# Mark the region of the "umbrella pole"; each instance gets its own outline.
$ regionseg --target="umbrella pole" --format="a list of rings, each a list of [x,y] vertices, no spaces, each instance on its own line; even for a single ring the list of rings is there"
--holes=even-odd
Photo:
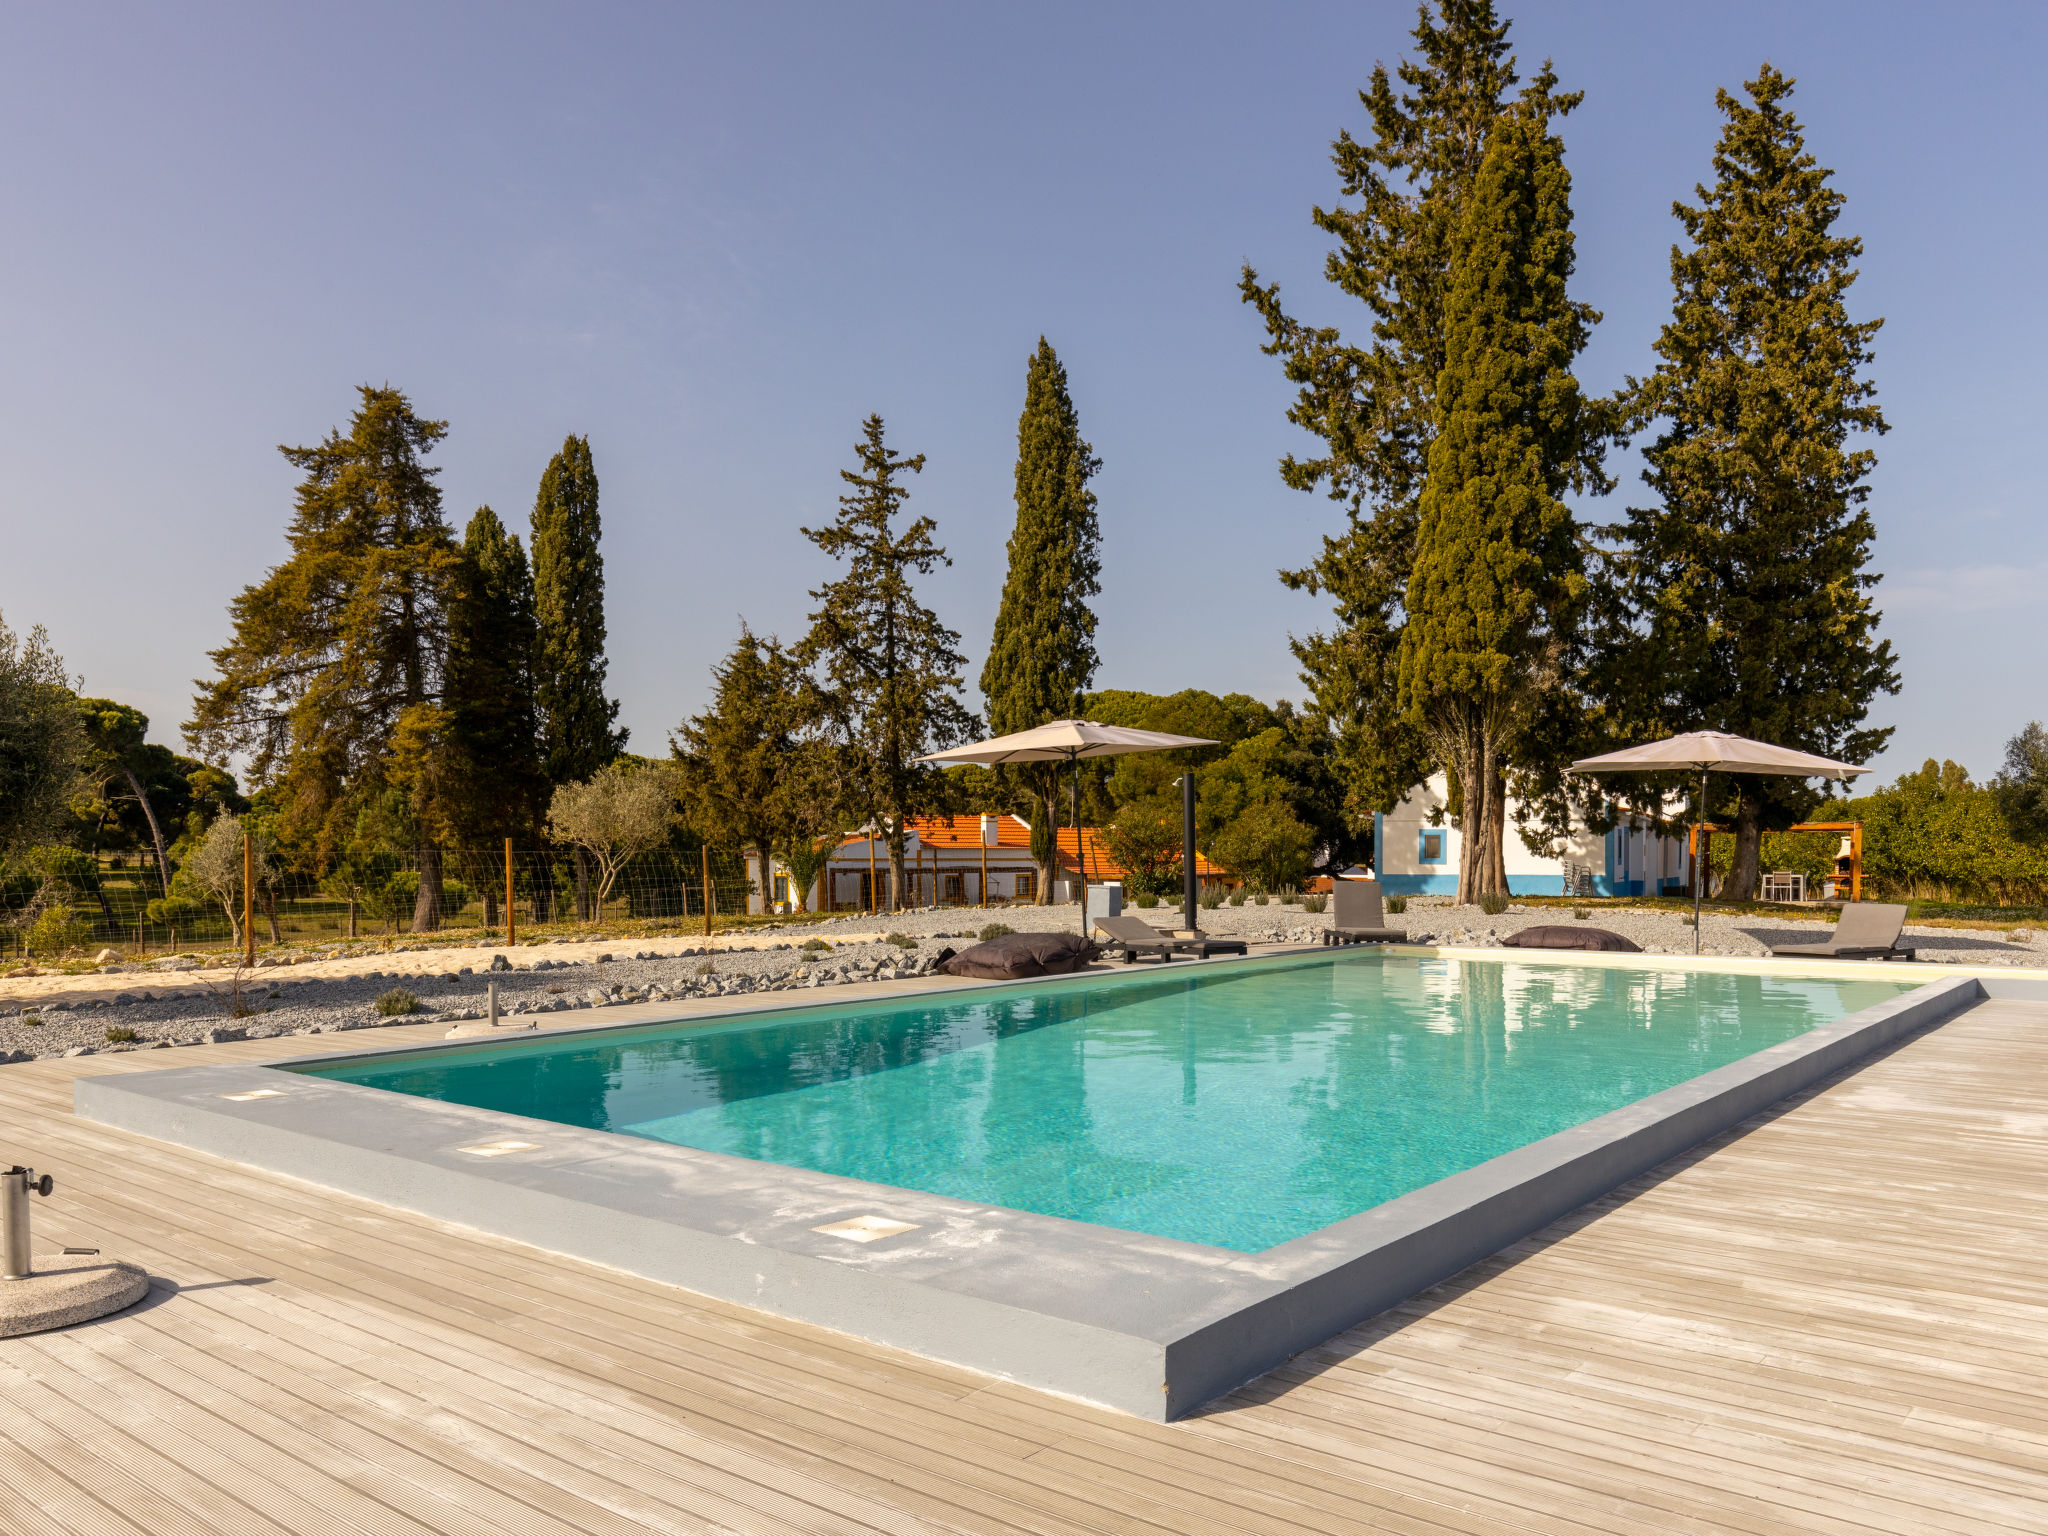
[[[1197,932],[1198,873],[1196,868],[1195,837],[1196,796],[1193,769],[1187,769],[1182,777],[1183,799],[1183,840],[1184,868],[1183,897],[1184,931],[1192,935]]]
[[[1696,817],[1694,870],[1695,906],[1695,952],[1697,957],[1701,951],[1700,928],[1702,895],[1708,846],[1704,817],[1707,807],[1708,771],[1703,768],[1699,807]]]
[[[1087,892],[1087,879],[1085,869],[1085,846],[1078,819],[1078,754],[1070,755],[1071,822],[1076,838],[1076,863],[1081,913],[1082,937],[1088,938],[1091,927],[1086,910]]]

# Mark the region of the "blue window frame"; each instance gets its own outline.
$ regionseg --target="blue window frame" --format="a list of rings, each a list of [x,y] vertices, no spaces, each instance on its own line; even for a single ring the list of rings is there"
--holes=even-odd
[[[1418,846],[1418,861],[1425,864],[1441,864],[1446,862],[1447,833],[1444,829],[1424,827],[1420,830]]]

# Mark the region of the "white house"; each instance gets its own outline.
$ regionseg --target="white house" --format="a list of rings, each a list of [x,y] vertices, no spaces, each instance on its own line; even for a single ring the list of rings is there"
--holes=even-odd
[[[1510,892],[1519,895],[1585,895],[1614,896],[1662,894],[1683,886],[1685,875],[1684,838],[1664,835],[1639,822],[1620,827],[1602,837],[1578,827],[1559,858],[1531,855],[1514,830],[1515,806],[1510,802],[1504,857]],[[1375,815],[1373,867],[1385,891],[1398,894],[1456,894],[1461,834],[1444,811],[1448,784],[1441,774],[1411,792],[1393,812]]]

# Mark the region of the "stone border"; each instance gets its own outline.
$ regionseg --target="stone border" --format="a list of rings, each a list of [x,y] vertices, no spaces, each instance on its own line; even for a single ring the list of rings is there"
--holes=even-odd
[[[337,1056],[78,1078],[73,1090],[80,1116],[433,1217],[1155,1420],[1171,1420],[1481,1259],[1837,1070],[1986,996],[2040,987],[1950,976],[1261,1253],[1246,1254],[367,1088],[277,1069],[335,1063]],[[904,1226],[893,1235],[861,1243],[817,1229],[867,1216]],[[1455,956],[1520,964],[1526,957],[1486,951]],[[1779,966],[1777,975],[1833,974],[1834,968]],[[1273,958],[1196,963],[1233,968],[1270,964]],[[477,1155],[478,1146],[515,1142],[503,1155]],[[1099,972],[1061,985],[1100,985]],[[434,1041],[398,1052],[452,1048]]]

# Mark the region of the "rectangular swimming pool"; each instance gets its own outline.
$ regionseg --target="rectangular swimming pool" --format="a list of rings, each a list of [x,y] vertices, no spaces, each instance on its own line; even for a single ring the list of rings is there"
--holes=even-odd
[[[1214,966],[1174,968],[890,1002],[824,1004],[758,1019],[475,1044],[293,1068],[307,1075],[1245,1253],[1270,1249],[1902,994],[1918,979],[1828,978],[1424,957],[1354,949]]]

